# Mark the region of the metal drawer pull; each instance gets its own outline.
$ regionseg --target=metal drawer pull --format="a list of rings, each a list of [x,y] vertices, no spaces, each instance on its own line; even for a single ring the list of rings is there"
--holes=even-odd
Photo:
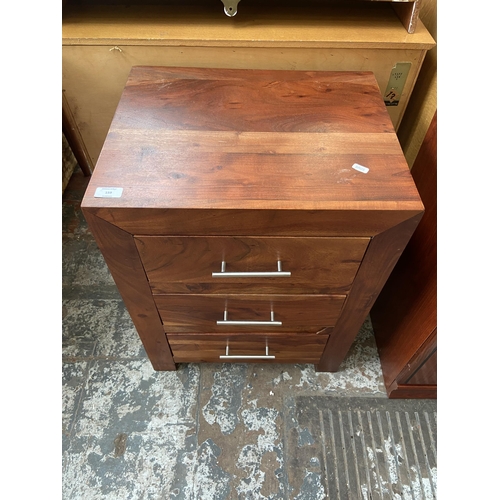
[[[282,271],[281,261],[279,259],[277,262],[277,271],[261,272],[226,272],[226,262],[222,260],[221,268],[221,272],[212,272],[212,277],[275,277],[287,277],[291,276],[291,272]]]
[[[217,325],[230,325],[235,326],[240,325],[238,326],[247,325],[254,325],[281,326],[283,322],[274,320],[274,313],[275,312],[271,311],[271,320],[269,321],[231,321],[227,319],[227,310],[224,311],[224,320],[217,321]]]
[[[270,355],[268,354],[269,350],[268,346],[266,346],[266,354],[264,355],[229,355],[229,345],[227,345],[226,348],[226,354],[224,355],[219,355],[220,359],[275,359],[275,355]]]

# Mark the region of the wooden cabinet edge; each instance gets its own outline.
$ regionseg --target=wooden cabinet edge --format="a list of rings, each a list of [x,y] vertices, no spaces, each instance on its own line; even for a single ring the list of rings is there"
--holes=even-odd
[[[382,288],[420,221],[423,215],[423,211],[394,227],[374,237],[369,245],[366,253],[345,304],[344,308],[333,333],[328,341],[318,367],[318,371],[334,372],[338,370],[348,351]],[[368,287],[367,283],[374,283]]]
[[[395,386],[390,389],[388,387],[387,392],[389,399],[437,399],[437,385],[420,385],[412,384],[414,385],[395,384]]]
[[[121,295],[154,369],[158,371],[171,371],[176,369],[172,354],[164,332],[163,327],[150,290],[149,285],[132,236],[111,223],[97,217],[89,209],[81,208],[86,220]]]
[[[99,206],[99,201],[84,198],[81,206],[97,217],[114,225],[126,232],[134,235],[163,236],[197,236],[209,233],[213,236],[270,236],[313,237],[374,237],[414,217],[422,217],[424,207],[420,202],[414,203],[405,210],[363,209],[299,210],[275,209],[211,209],[155,208],[141,209],[125,207],[110,208]],[[353,226],[353,215],[363,223],[364,227],[351,232],[345,232]],[[291,226],[289,221],[293,219],[296,213],[302,214],[295,225]],[[236,226],[229,226],[231,220],[235,220],[237,215],[241,222]],[[144,216],[148,219],[148,231],[144,230]],[[185,214],[188,210],[192,216],[186,223]],[[164,223],[169,218],[169,224]],[[245,217],[243,222],[240,217]]]

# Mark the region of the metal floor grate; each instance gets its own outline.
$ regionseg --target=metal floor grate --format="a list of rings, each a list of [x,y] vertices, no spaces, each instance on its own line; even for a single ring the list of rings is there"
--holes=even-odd
[[[379,398],[337,398],[317,396],[298,396],[287,405],[290,410],[289,423],[295,431],[296,445],[287,450],[288,457],[294,464],[294,469],[308,471],[300,489],[304,498],[351,499],[370,500],[389,499],[420,500],[437,498],[437,409],[435,400],[390,400]]]

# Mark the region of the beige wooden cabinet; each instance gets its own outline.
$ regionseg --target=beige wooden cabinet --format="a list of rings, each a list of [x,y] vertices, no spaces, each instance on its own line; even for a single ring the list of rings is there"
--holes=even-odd
[[[137,5],[108,1],[108,5],[95,1],[68,1],[63,8],[62,29],[63,108],[74,125],[84,153],[92,168],[97,160],[131,67],[138,65],[228,68],[357,71],[370,71],[374,73],[382,93],[386,91],[393,68],[399,63],[410,63],[408,73],[397,105],[387,107],[396,131],[401,120],[426,53],[435,43],[422,22],[418,23],[414,33],[410,34],[387,2],[355,2],[351,4],[329,2],[247,2],[233,19],[222,13],[222,5],[215,7],[213,2],[174,2],[166,0],[159,5]]]

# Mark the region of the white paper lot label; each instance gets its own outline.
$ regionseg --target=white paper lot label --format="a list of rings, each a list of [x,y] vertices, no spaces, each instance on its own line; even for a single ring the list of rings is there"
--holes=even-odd
[[[121,197],[123,192],[123,188],[119,187],[98,187],[95,192],[94,197],[105,198],[119,198]]]
[[[352,166],[352,168],[360,172],[365,173],[365,174],[369,172],[369,168],[366,167],[356,163],[355,162]]]

